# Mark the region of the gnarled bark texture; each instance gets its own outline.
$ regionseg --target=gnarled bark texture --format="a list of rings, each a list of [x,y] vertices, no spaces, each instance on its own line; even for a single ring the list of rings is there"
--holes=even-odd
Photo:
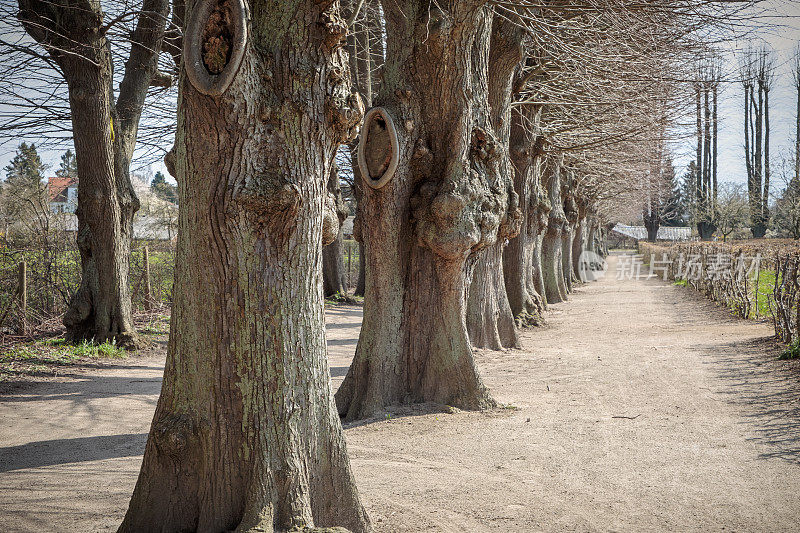
[[[240,69],[222,96],[204,96],[181,74],[176,162],[181,207],[171,333],[162,389],[147,442],[141,472],[120,532],[163,531],[237,531],[266,532],[339,525],[355,532],[369,531],[369,524],[355,487],[339,419],[333,403],[326,353],[321,272],[322,246],[334,238],[337,225],[333,202],[325,187],[335,149],[352,135],[364,108],[350,93],[345,54],[339,45],[346,27],[338,12],[338,2],[297,1],[280,3],[253,3],[250,24],[251,34]],[[198,2],[186,4],[189,20]]]
[[[563,273],[562,244],[562,233],[567,223],[562,204],[561,191],[561,176],[563,156],[549,157],[545,161],[544,180],[544,187],[547,193],[551,206],[548,216],[547,228],[544,233],[541,248],[542,276],[547,303],[549,304],[562,302],[566,300],[566,288]]]
[[[511,238],[504,252],[503,262],[504,280],[510,305],[517,324],[521,326],[541,325],[544,321],[543,315],[546,304],[543,295],[540,252],[541,233],[545,228],[550,206],[540,182],[541,164],[541,156],[538,150],[542,138],[537,136],[542,108],[525,105],[513,109],[511,115],[511,127],[509,147],[514,170],[514,187],[520,199],[521,219],[520,233],[517,237]]]
[[[19,0],[19,18],[29,35],[42,45],[60,68],[68,86],[70,110],[78,170],[77,243],[81,256],[81,285],[73,297],[63,319],[67,340],[78,341],[86,339],[101,342],[113,339],[121,346],[135,348],[138,342],[131,315],[131,301],[128,286],[129,259],[133,216],[140,206],[132,186],[129,173],[139,122],[147,91],[157,74],[158,52],[161,48],[169,9],[169,0],[144,0],[135,29],[131,36],[131,49],[116,99],[112,84],[113,69],[110,44],[103,29],[103,13],[99,0],[72,0],[64,2],[49,2],[41,0]]]
[[[506,245],[506,239],[498,239],[496,243],[478,252],[467,304],[467,329],[473,347],[495,349],[520,347],[513,313],[507,296],[503,273],[503,250]],[[498,159],[496,169],[499,175],[496,181],[508,188],[513,187],[513,168],[508,150],[511,128],[511,105],[514,94],[514,77],[522,59],[522,44],[526,31],[507,18],[499,16],[493,21],[490,42],[489,61],[490,67],[488,79],[490,119],[497,138]],[[511,213],[517,227],[509,226],[505,233],[508,239],[517,237],[521,213]]]
[[[578,216],[577,205],[575,201],[575,194],[576,180],[574,170],[566,166],[562,172],[561,195],[562,204],[566,221],[563,228],[561,236],[562,264],[562,269],[561,274],[564,280],[566,293],[571,293],[573,289],[573,283],[577,280],[573,278],[572,253],[573,238],[575,233],[578,220]]]
[[[491,10],[481,1],[448,0],[433,4],[425,0],[387,0],[382,4],[386,20],[387,48],[383,88],[376,101],[390,115],[398,131],[400,160],[393,178],[380,190],[365,186],[359,214],[367,264],[364,318],[355,358],[336,396],[338,411],[348,420],[373,416],[390,405],[407,402],[435,402],[473,410],[494,405],[476,370],[466,326],[466,297],[475,262],[475,252],[505,238],[509,208],[515,204],[513,189],[507,188],[496,169],[499,161],[496,135],[489,118],[487,77]],[[374,143],[367,138],[367,149],[373,154],[389,148],[378,138]]]
[[[342,197],[337,165],[333,162],[327,184],[327,190],[334,198],[336,213],[338,221],[338,229],[335,239],[329,244],[323,247],[323,293],[326,298],[337,295],[346,296],[347,292],[346,278],[344,268],[342,249],[343,234],[341,225],[348,215],[348,209]]]
[[[573,277],[576,283],[585,281],[582,276],[580,263],[582,254],[587,248],[587,238],[588,234],[587,225],[587,219],[588,205],[585,197],[581,195],[576,195],[577,220],[572,242],[572,260],[571,264]]]

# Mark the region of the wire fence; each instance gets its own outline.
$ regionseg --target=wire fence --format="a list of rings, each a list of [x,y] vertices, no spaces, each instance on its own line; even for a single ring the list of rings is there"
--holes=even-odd
[[[57,327],[81,281],[81,258],[72,232],[55,232],[36,242],[6,241],[0,249],[0,329],[4,332],[30,332]],[[135,311],[149,310],[159,306],[171,307],[175,250],[173,241],[138,241],[133,241],[130,257],[129,286]]]
[[[75,242],[74,233],[58,231],[37,242],[7,241],[0,245],[0,334],[14,334],[33,333],[60,329],[62,317],[81,282],[81,258]],[[135,240],[132,244],[129,260],[129,286],[134,313],[171,307],[173,299],[173,283],[175,256],[175,241]],[[350,238],[342,242],[343,276],[350,292],[356,287],[358,280],[360,256],[358,243]]]

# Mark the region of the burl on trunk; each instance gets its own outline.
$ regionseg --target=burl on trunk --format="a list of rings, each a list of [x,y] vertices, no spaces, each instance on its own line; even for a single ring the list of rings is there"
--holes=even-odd
[[[340,414],[348,420],[376,415],[390,405],[409,402],[432,402],[473,409],[494,405],[477,372],[466,328],[466,297],[478,251],[499,242],[514,225],[517,197],[508,181],[497,171],[502,151],[488,109],[488,61],[492,14],[490,9],[481,1],[388,0],[383,3],[387,33],[387,49],[383,87],[375,102],[381,107],[366,117],[361,136],[363,181],[366,185],[358,214],[367,260],[364,318],[355,358],[335,398]]]

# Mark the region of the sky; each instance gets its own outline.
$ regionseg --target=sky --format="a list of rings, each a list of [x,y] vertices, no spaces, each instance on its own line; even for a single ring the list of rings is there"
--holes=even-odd
[[[791,70],[793,53],[800,40],[800,0],[767,0],[760,8],[766,10],[749,29],[748,39],[728,42],[724,46],[728,74],[734,76],[738,63],[738,57],[742,50],[751,44],[757,46],[764,42],[775,51],[777,62],[774,84],[770,93],[771,149],[771,165],[773,177],[773,194],[780,192],[784,185],[780,177],[780,159],[789,156],[793,148],[796,93],[792,83]],[[720,95],[719,120],[719,182],[728,181],[745,184],[746,178],[743,150],[743,88],[737,81],[724,82]],[[671,147],[677,175],[682,176],[689,161],[694,157],[695,141],[691,138],[686,138]],[[4,168],[13,157],[16,146],[23,141],[37,143],[41,140],[36,138],[0,138],[0,169]],[[40,154],[45,162],[51,165],[49,173],[53,174],[58,167],[62,150],[44,150]],[[152,164],[149,169],[143,167],[143,161],[134,161],[133,169],[151,176],[156,171],[161,171],[171,180],[162,162]]]
[[[735,76],[741,52],[751,44],[755,47],[764,42],[776,53],[776,72],[770,95],[770,167],[772,171],[772,195],[779,193],[786,186],[779,175],[781,157],[790,157],[794,144],[797,93],[793,85],[791,71],[795,49],[800,42],[800,1],[775,0],[767,3],[767,14],[759,20],[760,25],[769,26],[755,29],[749,39],[733,41],[725,45],[725,68],[731,76]],[[722,84],[718,111],[719,123],[718,181],[723,182],[734,182],[746,185],[747,179],[744,156],[744,90],[741,84],[734,79]],[[695,157],[696,139],[691,137],[673,147],[677,175],[682,177],[689,162]]]

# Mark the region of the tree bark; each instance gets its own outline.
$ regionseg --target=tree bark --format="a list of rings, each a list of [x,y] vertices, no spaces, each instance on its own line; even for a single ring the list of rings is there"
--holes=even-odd
[[[336,396],[339,413],[348,420],[370,417],[382,412],[387,406],[408,402],[433,402],[474,410],[494,405],[477,372],[466,328],[466,295],[478,251],[504,239],[511,224],[507,216],[515,200],[496,171],[498,147],[487,107],[490,9],[480,1],[444,1],[433,4],[423,0],[387,0],[382,4],[386,20],[387,49],[382,90],[375,101],[384,109],[383,120],[365,124],[362,135],[372,131],[364,141],[365,151],[398,161],[392,179],[380,188],[364,186],[362,237],[366,250],[366,286],[363,322],[355,358]],[[394,123],[399,147],[397,156],[384,134]],[[376,182],[385,175],[386,168],[375,167],[364,181]]]
[[[563,156],[547,158],[546,167],[544,174],[544,184],[551,206],[548,218],[547,228],[544,233],[541,249],[541,255],[544,291],[548,304],[566,301],[566,290],[562,270],[562,240],[561,235],[566,223],[561,197],[560,176]]]
[[[574,279],[581,282],[584,280],[581,274],[580,263],[581,256],[586,249],[587,230],[586,226],[587,222],[584,210],[581,207],[579,217],[573,237],[572,246],[572,267]]]
[[[661,221],[659,216],[651,209],[650,213],[645,215],[644,220],[644,224],[647,231],[647,240],[651,242],[655,242],[657,240],[657,236]]]
[[[534,241],[533,250],[533,259],[531,262],[531,275],[533,279],[534,287],[540,298],[541,296],[543,308],[546,309],[548,302],[546,298],[546,292],[544,282],[544,277],[542,263],[542,248],[544,237],[544,232],[547,226],[546,222],[539,225],[539,232]],[[549,210],[541,217],[547,220]]]
[[[82,283],[73,297],[63,319],[67,340],[78,341],[87,339],[102,342],[113,339],[120,346],[133,349],[140,344],[133,325],[128,279],[133,216],[140,206],[132,186],[129,171],[145,96],[157,71],[158,52],[161,48],[169,9],[169,0],[145,0],[134,31],[131,35],[131,50],[115,102],[113,88],[113,69],[110,45],[102,29],[103,13],[98,0],[77,0],[65,3],[55,3],[38,0],[19,0],[21,21],[27,32],[44,47],[60,67],[67,82],[79,180],[77,214],[78,222],[77,243],[81,256]]]
[[[507,294],[504,278],[503,251],[506,246],[506,239],[498,239],[496,243],[478,253],[467,304],[467,328],[472,346],[486,349],[519,348],[519,340],[512,311]],[[522,44],[526,31],[506,17],[497,16],[492,25],[489,54],[488,95],[490,119],[497,137],[499,156],[497,171],[499,180],[508,189],[513,188],[513,168],[508,149],[511,129],[511,104],[513,99],[515,74],[523,56]],[[519,231],[519,226],[506,231],[506,238],[515,238]]]
[[[538,125],[542,109],[526,105],[513,108],[511,115],[511,130],[509,148],[514,171],[514,187],[520,199],[521,219],[520,233],[517,237],[511,238],[504,252],[503,263],[504,280],[509,301],[513,315],[518,325],[524,327],[544,324],[545,301],[542,295],[540,247],[541,233],[545,226],[549,207],[540,183],[541,156],[538,152],[537,137]]]
[[[504,348],[519,348],[520,346],[515,323],[507,295],[504,281],[502,256],[504,246],[499,243],[480,251],[477,255],[472,284],[469,289],[466,320],[469,339],[473,347],[500,350]]]
[[[339,223],[336,238],[329,244],[323,247],[323,293],[325,297],[332,297],[338,295],[342,297],[347,297],[347,286],[343,260],[342,249],[343,234],[341,225],[347,217],[348,212],[341,193],[338,170],[334,161],[327,183],[327,191],[335,198],[336,213]]]
[[[572,251],[573,239],[578,218],[577,206],[575,200],[575,194],[576,180],[573,168],[566,168],[563,174],[563,178],[561,186],[561,201],[563,208],[566,221],[561,236],[562,264],[561,275],[564,280],[565,290],[566,293],[571,293],[573,289],[573,282]]]
[[[341,427],[333,402],[326,352],[321,272],[322,246],[335,238],[337,222],[334,203],[325,186],[336,149],[352,137],[363,110],[358,97],[350,94],[345,54],[339,45],[346,27],[335,2],[254,3],[241,65],[220,95],[206,95],[188,79],[187,68],[206,69],[205,65],[185,62],[180,84],[176,163],[180,203],[178,244],[171,332],[163,385],[148,439],[139,478],[120,531],[265,532],[338,526],[360,533],[371,529],[353,480]],[[192,17],[203,1],[187,4],[186,42],[205,47],[205,21]],[[228,2],[231,18],[244,17],[244,3]],[[236,29],[223,25],[220,39],[240,39]]]

